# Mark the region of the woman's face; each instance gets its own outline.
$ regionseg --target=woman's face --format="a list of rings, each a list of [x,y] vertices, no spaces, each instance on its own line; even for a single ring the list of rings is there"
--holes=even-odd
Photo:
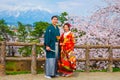
[[[64,25],[64,26],[63,28],[66,33],[67,31],[68,33],[69,29],[68,25]]]

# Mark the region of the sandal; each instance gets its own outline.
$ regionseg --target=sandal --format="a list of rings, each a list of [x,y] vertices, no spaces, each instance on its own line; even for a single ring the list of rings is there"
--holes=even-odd
[[[65,75],[65,77],[70,77],[74,74],[72,73]]]

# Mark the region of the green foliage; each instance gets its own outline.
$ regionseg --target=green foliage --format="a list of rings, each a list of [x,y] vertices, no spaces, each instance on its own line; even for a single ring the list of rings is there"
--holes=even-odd
[[[31,50],[32,50],[31,46],[26,46],[19,48],[19,50],[18,50],[21,55],[22,53],[22,56],[26,57],[31,55]]]
[[[19,50],[18,50],[21,55],[25,57],[30,56],[32,53],[32,47],[30,46],[27,46],[19,48]],[[36,49],[36,54],[41,54],[42,50],[42,47],[37,46]]]
[[[80,37],[87,34],[86,33],[86,32],[81,30],[77,31],[79,30],[76,28],[72,28],[71,31],[75,33],[78,33],[79,35],[75,37]]]
[[[77,32],[79,33],[79,37],[84,36],[82,35],[86,35],[86,32],[82,31],[79,31],[81,32]]]
[[[77,28],[72,28],[71,31],[74,32],[78,32]]]
[[[14,34],[14,33],[11,29],[10,31],[10,26],[9,28],[5,22],[6,21],[2,19],[1,21],[0,19],[0,41],[6,40],[9,41],[9,36],[13,36]]]
[[[36,48],[36,52],[37,54],[41,54],[42,51],[43,53],[43,49],[42,48],[44,47],[41,47],[37,46]]]
[[[34,29],[31,33],[31,35],[37,38],[40,38],[43,34],[45,30],[49,25],[49,23],[40,21],[41,22],[35,22],[34,25]]]
[[[31,24],[30,26],[29,24],[25,25],[24,25],[20,22],[18,22],[18,35],[19,41],[26,42],[26,41],[32,43],[39,43],[40,41],[39,40],[40,36],[41,38],[45,30],[49,25],[49,23],[40,21],[41,22],[35,22],[32,28]],[[22,56],[30,56],[31,54],[31,47],[25,47],[27,46],[19,48],[19,50],[17,50],[21,53],[19,54],[22,54]],[[36,47],[37,54],[40,54],[42,50],[41,51],[41,47]],[[29,38],[26,38],[27,37]]]
[[[61,23],[61,24],[65,23],[63,22],[68,20],[67,19],[66,16],[69,14],[66,12],[64,12],[59,15],[61,16],[58,16],[59,20]]]
[[[31,30],[29,26],[31,25],[25,25],[20,22],[18,22],[18,31],[16,35],[17,35],[20,42],[28,42],[27,39],[28,41],[27,37],[31,37],[29,35],[29,33]],[[25,46],[20,48],[19,48],[18,52],[21,54],[23,55],[21,56],[30,56],[31,54],[31,46]]]
[[[8,27],[6,23],[5,24],[5,20],[1,19],[3,20],[0,20],[0,41],[7,40],[8,42],[10,37],[11,39],[13,36],[17,37],[19,42],[27,42],[34,43],[38,43],[40,42],[39,38],[42,37],[43,33],[44,35],[44,32],[49,25],[49,24],[48,22],[44,22],[40,21],[41,22],[35,22],[33,26],[29,24],[24,24],[20,22],[18,22],[18,27],[14,28],[16,27]],[[30,56],[31,54],[31,47],[26,47],[26,46],[24,47],[20,47],[18,51],[20,52],[18,53],[20,53],[24,56]],[[42,51],[41,47],[36,47],[36,50],[39,55]],[[15,34],[14,30],[18,30],[17,31]]]
[[[26,30],[25,24],[24,26],[21,22],[18,22],[18,30],[17,35],[19,39],[19,41],[24,42],[25,42],[26,37],[28,36],[28,32]]]

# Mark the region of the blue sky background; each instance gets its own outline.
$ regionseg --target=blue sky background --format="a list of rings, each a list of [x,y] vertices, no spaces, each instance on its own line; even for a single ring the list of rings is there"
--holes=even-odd
[[[106,2],[105,4],[104,0],[0,0],[0,11],[5,11],[3,10],[12,11],[24,11],[38,9],[50,12],[51,13],[60,13],[64,11],[68,12],[71,15],[84,16],[88,16],[90,15],[99,8],[104,7],[106,6]]]

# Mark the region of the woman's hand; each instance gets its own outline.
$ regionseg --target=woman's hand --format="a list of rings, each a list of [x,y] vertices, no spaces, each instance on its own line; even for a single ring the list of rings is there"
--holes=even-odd
[[[49,51],[52,49],[48,46],[46,46],[46,50]]]

